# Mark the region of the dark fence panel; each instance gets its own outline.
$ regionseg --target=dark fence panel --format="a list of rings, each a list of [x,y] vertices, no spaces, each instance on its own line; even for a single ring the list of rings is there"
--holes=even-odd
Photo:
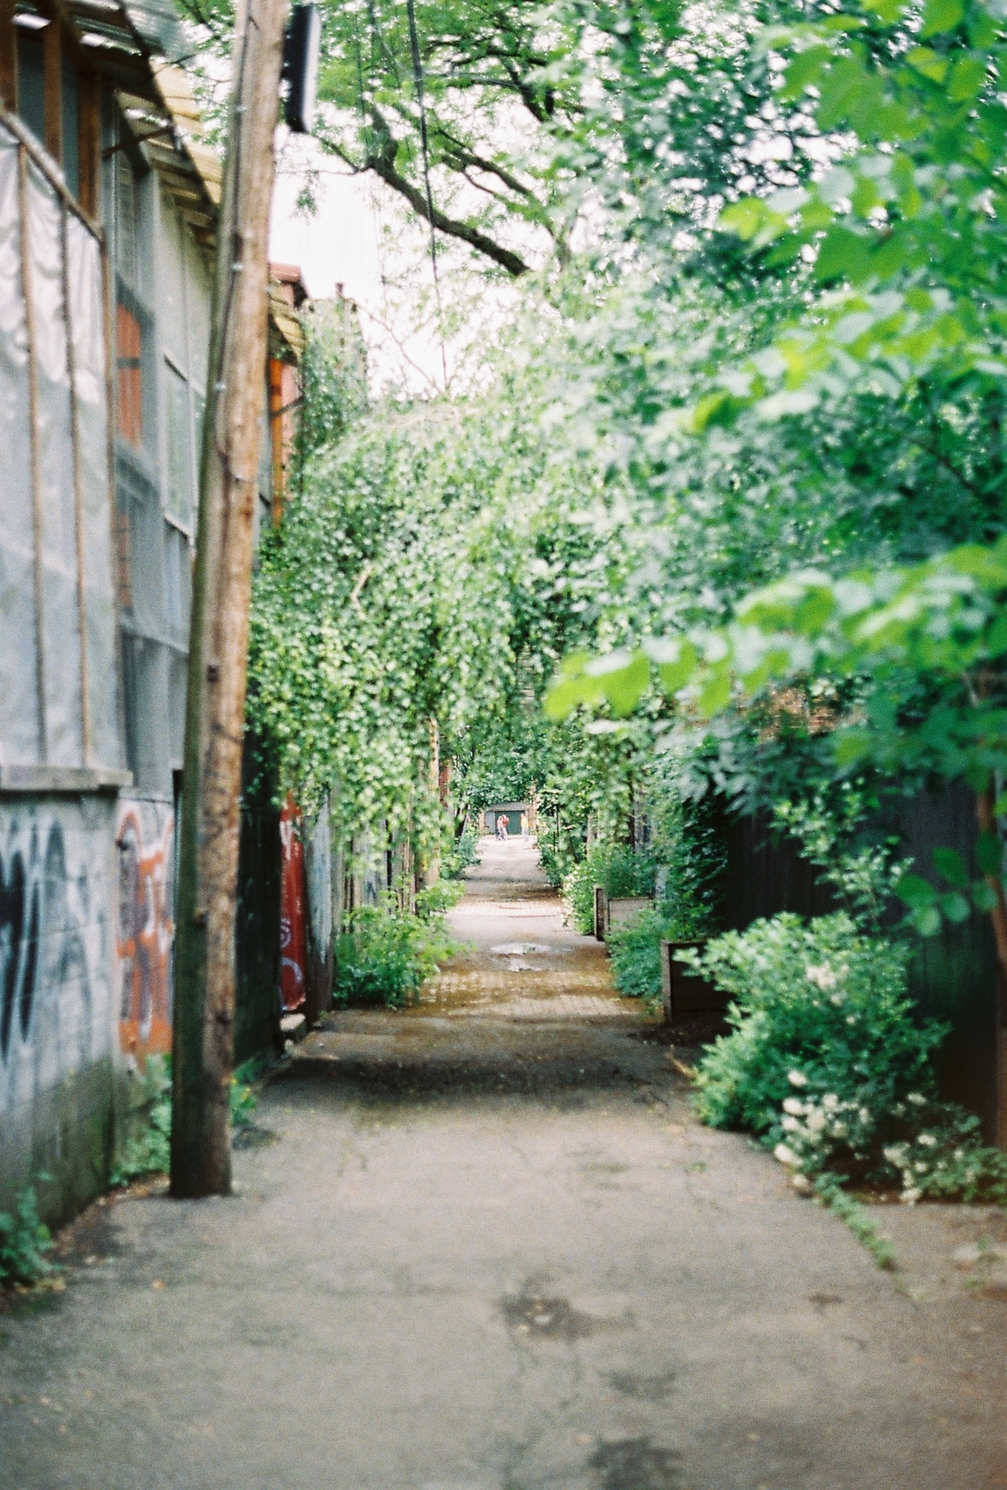
[[[281,877],[279,813],[272,804],[272,782],[265,771],[257,771],[253,749],[246,745],[244,768],[245,779],[240,824],[239,866],[236,929],[237,977],[233,1060],[237,1064],[261,1055],[272,1055],[280,1049],[280,905]]]
[[[726,929],[743,930],[754,920],[787,911],[804,916],[816,916],[829,913],[837,907],[829,888],[816,883],[818,871],[800,855],[793,841],[770,830],[767,819],[761,816],[741,817],[725,812],[721,820],[721,829],[727,850],[727,865],[724,877],[721,908],[722,920]]]
[[[997,1099],[997,997],[999,970],[989,916],[976,913],[957,927],[946,922],[939,936],[919,940],[910,971],[910,991],[922,1014],[950,1023],[952,1029],[937,1057],[938,1075],[943,1095],[979,1113],[988,1139],[995,1138]],[[972,855],[978,830],[973,796],[966,788],[955,788],[938,796],[923,795],[908,805],[900,817],[905,852],[914,856],[916,872],[934,880],[933,849],[943,845],[957,850],[970,865],[973,878],[980,873]]]

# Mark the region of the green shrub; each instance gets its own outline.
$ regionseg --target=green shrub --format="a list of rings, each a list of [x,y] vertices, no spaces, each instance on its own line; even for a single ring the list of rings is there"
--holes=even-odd
[[[146,1107],[142,1128],[126,1142],[110,1177],[112,1186],[124,1187],[133,1180],[152,1174],[167,1173],[170,1168],[170,1148],[172,1113],[171,1055],[155,1055],[147,1058],[142,1079],[145,1089],[140,1105]],[[266,1060],[258,1058],[241,1064],[233,1073],[230,1090],[230,1120],[233,1128],[240,1129],[252,1124],[257,1103],[252,1085],[266,1067]]]
[[[39,1219],[35,1191],[29,1186],[18,1196],[13,1215],[0,1212],[0,1285],[7,1283],[31,1284],[56,1271],[45,1255],[53,1245],[49,1230]]]
[[[567,848],[556,848],[540,837],[537,844],[540,864],[550,885],[554,888],[560,888],[565,880],[577,867],[578,861],[575,855]]]
[[[441,859],[440,870],[442,878],[449,880],[460,880],[468,868],[478,862],[478,836],[471,828],[467,827],[459,837],[453,839],[450,846]]]
[[[713,1126],[747,1128],[758,1134],[781,1162],[805,1175],[825,1182],[816,1186],[828,1200],[829,1187],[850,1178],[899,1187],[907,1202],[926,1196],[1007,1201],[1007,1155],[981,1145],[978,1119],[938,1098],[930,1058],[948,1028],[933,1021],[917,1022],[905,993],[908,947],[861,934],[845,912],[805,922],[790,914],[755,923],[744,933],[728,933],[710,942],[703,955],[686,954],[692,965],[736,998],[727,1015],[734,1030],[708,1047],[697,1067],[697,1106],[703,1120]]]
[[[712,1126],[745,1127],[781,1143],[790,1128],[782,1105],[799,1091],[806,1097],[831,1095],[837,1102],[855,1104],[836,1143],[854,1155],[866,1154],[878,1120],[911,1093],[932,1088],[929,1055],[945,1031],[937,1024],[915,1025],[906,995],[906,947],[860,935],[851,919],[841,912],[806,923],[790,913],[756,922],[743,933],[729,932],[711,941],[702,955],[684,955],[721,989],[736,996],[727,1016],[735,1029],[709,1047],[698,1066],[699,1114]]]
[[[379,906],[362,908],[352,913],[350,933],[339,938],[337,950],[337,976],[335,998],[339,1001],[401,1007],[415,998],[423,982],[437,970],[438,962],[456,950],[444,924],[442,909],[427,909],[436,886],[416,897],[424,913],[415,915],[400,909],[392,897],[385,897]]]
[[[660,1004],[662,995],[662,982],[660,942],[671,935],[674,929],[661,909],[646,910],[635,920],[611,928],[607,944],[609,948],[614,984],[623,996],[640,998],[650,1005]]]
[[[252,1125],[257,1107],[257,1098],[252,1085],[263,1073],[268,1063],[264,1057],[256,1057],[239,1065],[233,1072],[230,1090],[230,1120],[232,1128],[241,1129]]]
[[[654,888],[654,863],[647,854],[635,851],[627,845],[620,844],[591,852],[598,857],[600,873],[596,883],[600,883],[610,898],[643,896],[652,895]]]
[[[654,886],[654,864],[649,856],[635,853],[631,847],[621,844],[595,845],[582,862],[568,872],[562,883],[562,895],[567,907],[568,916],[579,934],[590,934],[594,928],[594,887],[599,884],[610,898],[652,895]]]
[[[655,859],[656,897],[672,930],[665,933],[670,939],[686,940],[707,937],[716,929],[726,861],[726,850],[723,829],[716,815],[715,804],[709,794],[698,801],[683,797],[674,778],[670,780],[660,778],[653,791],[650,851]],[[664,772],[670,771],[672,761],[664,761]]]
[[[579,934],[588,935],[594,931],[594,876],[588,860],[584,860],[569,871],[563,879],[561,891],[568,919]]]
[[[442,879],[416,893],[416,915],[420,920],[428,922],[437,917],[442,917],[446,911],[457,905],[464,892],[462,885],[457,882]]]
[[[168,1172],[170,1165],[170,1142],[172,1109],[170,1056],[148,1056],[141,1080],[144,1088],[139,1106],[146,1107],[141,1129],[127,1140],[110,1177],[112,1186],[124,1186],[134,1179],[150,1174]]]

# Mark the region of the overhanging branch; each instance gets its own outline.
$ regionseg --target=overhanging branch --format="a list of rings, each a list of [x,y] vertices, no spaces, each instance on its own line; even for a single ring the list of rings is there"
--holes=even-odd
[[[424,194],[397,170],[395,163],[399,147],[379,110],[372,106],[371,110],[376,147],[366,157],[366,167],[372,170],[407,201],[417,213],[442,233],[465,242],[498,264],[515,278],[529,272],[529,267],[520,256],[497,242],[479,229],[465,222],[448,217],[438,209],[429,205]]]

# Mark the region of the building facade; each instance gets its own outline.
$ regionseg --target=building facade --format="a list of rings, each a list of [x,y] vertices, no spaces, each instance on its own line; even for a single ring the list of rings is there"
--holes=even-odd
[[[31,1183],[49,1220],[69,1216],[103,1186],[147,1055],[170,1048],[174,833],[182,768],[189,615],[220,166],[207,144],[185,75],[163,58],[182,57],[188,47],[168,0],[52,6],[0,0],[0,894],[0,1210]],[[282,366],[295,360],[299,330],[293,315],[273,317],[271,359]],[[285,458],[267,437],[263,459],[262,518],[269,522]],[[263,425],[282,447],[280,420],[270,418],[269,385],[291,379],[274,371],[263,387]],[[259,914],[254,934],[275,934]]]

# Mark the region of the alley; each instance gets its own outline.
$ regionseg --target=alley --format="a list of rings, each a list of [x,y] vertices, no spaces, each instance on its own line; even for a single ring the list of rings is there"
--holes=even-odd
[[[487,840],[451,925],[465,947],[410,1011],[339,1011],[290,1055],[264,1089],[254,1130],[236,1155],[237,1194],[231,1199],[176,1204],[157,1192],[97,1205],[72,1229],[65,1290],[0,1315],[0,1485],[5,1490],[753,1490],[1007,1490],[1005,1292],[954,1266],[954,1253],[985,1237],[1003,1240],[1003,1219],[985,1209],[929,1207],[880,1213],[901,1260],[898,1274],[883,1274],[840,1222],[793,1193],[779,1165],[741,1136],[702,1129],[690,1114],[685,1049],[635,1004],[612,994],[603,947],[568,930],[527,844]]]

